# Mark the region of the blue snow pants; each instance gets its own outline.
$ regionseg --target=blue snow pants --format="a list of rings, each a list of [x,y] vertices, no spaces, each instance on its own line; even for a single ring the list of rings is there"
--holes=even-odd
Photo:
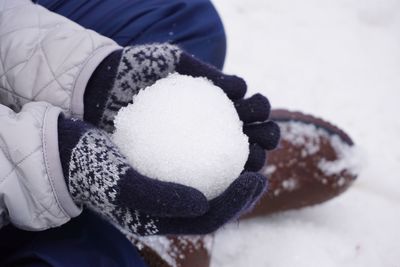
[[[13,226],[9,225],[0,230],[0,267],[10,266],[27,267],[117,267],[146,267],[146,265],[136,249],[124,235],[119,232],[116,228],[96,215],[88,211],[84,211],[81,215],[60,227],[38,232],[30,232],[17,229]]]
[[[114,40],[122,46],[151,43],[170,42],[178,45],[191,54],[202,60],[222,69],[225,58],[226,48],[226,39],[222,23],[215,9],[209,0],[36,0],[37,3],[82,25]],[[107,222],[91,212],[86,212],[61,227],[40,232],[27,232],[8,226],[0,230],[0,266],[43,267],[87,267],[91,266],[102,267],[139,267],[146,266],[137,251],[123,235]]]
[[[226,41],[224,29],[217,11],[209,0],[37,0],[37,2],[52,11],[62,15],[82,25],[114,40],[122,46],[159,42],[168,42],[177,44],[182,48],[202,60],[222,69],[226,51]]]

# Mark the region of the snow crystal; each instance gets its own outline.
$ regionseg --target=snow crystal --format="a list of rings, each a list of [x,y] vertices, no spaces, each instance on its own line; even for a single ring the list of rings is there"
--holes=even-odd
[[[133,166],[142,174],[160,180],[174,182],[194,187],[204,193],[208,199],[214,198],[227,188],[230,183],[239,176],[248,157],[249,149],[247,136],[243,134],[242,125],[233,104],[227,97],[223,91],[204,78],[197,78],[176,74],[171,74],[166,78],[159,80],[153,85],[141,91],[133,100],[133,104],[121,109],[115,119],[116,130],[112,138]]]
[[[155,252],[167,263],[172,267],[177,267],[179,259],[185,259],[185,250],[190,253],[195,252],[193,251],[202,248],[211,253],[212,246],[213,242],[213,236],[205,236],[175,236],[176,242],[169,238],[165,236],[132,236],[131,240],[137,246],[140,251],[145,246],[149,247]]]
[[[339,174],[343,171],[346,170],[349,174],[356,175],[360,172],[363,160],[362,154],[361,153],[357,146],[350,146],[341,140],[339,136],[335,135],[330,138],[332,146],[337,154],[338,159],[334,161],[328,161],[322,158],[318,165],[318,166],[324,173],[328,175]],[[338,184],[340,187],[340,183],[344,183],[340,179]]]
[[[167,263],[171,266],[175,267],[177,265],[176,263],[176,259],[175,255],[171,255],[170,251],[172,246],[172,241],[166,237],[164,236],[150,236],[146,237],[138,237],[137,241],[139,244],[142,243],[139,247],[143,247],[144,245],[151,248],[154,252],[155,252]]]
[[[320,138],[323,137],[329,138],[329,134],[324,130],[315,126],[315,125],[298,122],[291,121],[289,122],[280,122],[279,124],[281,131],[282,140],[286,140],[295,145],[304,147],[301,153],[304,158],[308,155],[312,155],[318,152],[320,148]]]
[[[291,178],[284,180],[282,183],[282,187],[287,191],[292,191],[296,189],[298,185],[298,184],[297,180],[293,178]]]
[[[277,169],[277,167],[273,165],[269,165],[265,168],[264,172],[266,176],[269,176],[274,173]]]

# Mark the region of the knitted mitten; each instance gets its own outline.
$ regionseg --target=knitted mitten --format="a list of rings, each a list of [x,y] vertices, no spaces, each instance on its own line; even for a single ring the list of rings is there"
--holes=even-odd
[[[264,190],[266,181],[262,175],[254,173],[245,173],[235,180],[227,190],[215,199],[207,201],[204,195],[196,189],[174,183],[158,181],[141,175],[130,166],[109,138],[106,133],[82,121],[74,119],[67,119],[60,115],[58,123],[58,133],[60,154],[63,171],[70,194],[76,203],[84,205],[98,213],[125,231],[141,235],[162,234],[205,234],[213,231],[231,219],[236,217],[254,203]]]
[[[117,206],[123,204],[151,215],[170,216],[195,216],[203,214],[208,208],[207,200],[202,193],[195,189],[178,184],[160,181],[148,178],[140,174],[128,164],[124,156],[120,154],[117,147],[113,144],[106,133],[82,121],[75,119],[66,119],[60,116],[58,122],[59,148],[63,171],[72,197],[78,202],[82,202],[89,206],[98,206],[103,203],[105,211],[112,203]]]
[[[203,63],[180,49],[176,46],[168,44],[152,44],[148,45],[131,46],[115,52],[106,57],[96,69],[88,83],[84,97],[84,119],[109,132],[113,131],[114,127],[113,120],[120,108],[128,105],[140,90],[152,84],[159,79],[165,77],[170,73],[175,72],[196,77],[205,77],[221,88],[234,103],[240,118],[244,123],[244,133],[248,135],[251,144],[250,149],[250,156],[244,170],[257,171],[262,167],[265,161],[265,151],[275,148],[279,139],[279,128],[275,123],[268,121],[270,110],[268,99],[261,95],[257,94],[247,99],[242,99],[248,89],[244,80],[236,76],[224,74],[213,66]]]

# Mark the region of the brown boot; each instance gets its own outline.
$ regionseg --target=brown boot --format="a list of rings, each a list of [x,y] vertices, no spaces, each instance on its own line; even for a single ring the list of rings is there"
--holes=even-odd
[[[346,160],[351,154],[353,143],[349,136],[338,128],[327,122],[309,115],[297,112],[292,112],[285,110],[272,110],[271,119],[277,122],[281,128],[281,140],[279,148],[269,153],[264,168],[260,171],[269,177],[269,184],[268,191],[250,213],[241,218],[248,218],[265,215],[275,212],[307,206],[323,202],[336,196],[346,190],[356,178],[356,174]],[[150,267],[209,267],[213,235],[202,237],[158,237],[144,238],[138,245],[140,251],[145,260]]]
[[[353,141],[343,130],[321,119],[298,112],[291,112],[287,110],[272,110],[271,119],[277,122],[281,129],[281,139],[279,147],[269,153],[264,167],[260,172],[268,176],[269,180],[268,192],[263,196],[250,213],[245,214],[242,218],[248,218],[265,215],[275,212],[299,208],[316,204],[326,201],[344,192],[353,182],[357,176],[357,170],[353,167],[354,157]]]

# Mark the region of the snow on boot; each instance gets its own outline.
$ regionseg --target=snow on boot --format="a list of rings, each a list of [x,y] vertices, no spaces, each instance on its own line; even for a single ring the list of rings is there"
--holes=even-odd
[[[298,112],[293,112],[286,110],[273,110],[270,117],[281,127],[281,140],[277,149],[270,152],[264,166],[260,172],[269,177],[269,190],[261,199],[250,213],[246,214],[244,218],[260,216],[284,210],[295,209],[320,203],[335,197],[349,188],[357,176],[358,168],[358,162],[357,151],[351,139],[344,131],[328,122],[318,118]]]

